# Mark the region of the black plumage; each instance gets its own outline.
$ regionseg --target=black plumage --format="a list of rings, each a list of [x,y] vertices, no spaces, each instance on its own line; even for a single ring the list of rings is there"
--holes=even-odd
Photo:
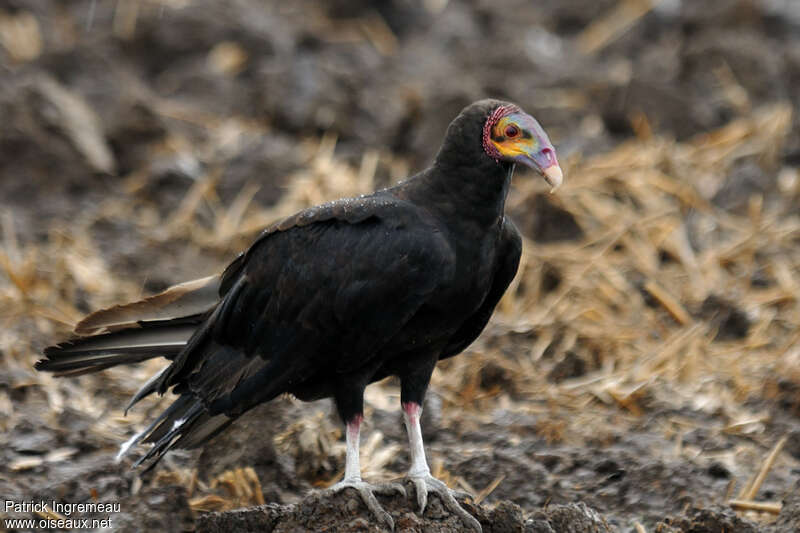
[[[332,396],[344,422],[355,426],[357,463],[357,432],[363,409],[363,391],[368,384],[393,374],[400,378],[403,407],[421,405],[435,364],[441,359],[459,354],[480,334],[516,272],[521,254],[521,239],[512,222],[504,216],[504,206],[515,163],[521,162],[539,170],[557,187],[561,176],[550,141],[535,121],[512,104],[486,99],[467,107],[451,124],[433,166],[397,185],[363,197],[340,200],[308,209],[268,227],[221,275],[178,286],[146,300],[94,313],[75,328],[85,335],[48,349],[35,368],[68,376],[163,355],[172,362],[137,393],[131,404],[154,392],[177,394],[175,402],[128,446],[143,441],[154,445],[136,464],[149,461],[151,467],[171,448],[193,448],[203,443],[252,407],[288,392],[305,401]],[[522,130],[517,140],[506,138],[516,132],[507,123]],[[416,411],[406,409],[414,425]]]

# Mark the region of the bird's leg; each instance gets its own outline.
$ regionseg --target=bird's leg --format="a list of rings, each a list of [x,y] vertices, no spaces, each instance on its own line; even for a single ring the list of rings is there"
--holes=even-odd
[[[423,439],[421,431],[420,420],[422,412],[422,408],[420,404],[413,402],[408,402],[402,404],[405,425],[407,430],[410,450],[411,464],[408,474],[409,478],[416,478],[429,476],[430,472],[425,453]],[[420,507],[424,510],[426,497],[423,493]]]
[[[362,415],[357,415],[355,418],[346,424],[346,463],[345,468],[344,481],[361,481],[360,468],[360,426],[363,420]]]
[[[420,403],[414,402],[403,402],[402,405],[405,423],[408,434],[411,460],[411,465],[407,475],[409,479],[413,482],[420,510],[420,516],[424,512],[427,502],[427,495],[432,492],[438,494],[444,506],[453,514],[459,516],[464,523],[473,530],[480,532],[482,531],[480,524],[475,518],[465,511],[455,499],[454,494],[459,494],[450,489],[441,481],[432,476],[426,459],[420,424],[420,418],[422,410]]]
[[[414,362],[411,366],[412,370],[401,376],[401,401],[406,428],[408,433],[411,462],[408,477],[414,485],[421,515],[424,511],[427,503],[428,493],[436,493],[447,510],[459,517],[468,528],[478,532],[482,531],[480,523],[460,506],[453,495],[460,494],[450,489],[441,481],[432,476],[426,459],[420,423],[420,419],[422,412],[422,403],[433,371],[438,358],[438,351],[432,350],[428,356],[424,356]]]
[[[346,458],[344,479],[327,489],[327,492],[336,493],[348,488],[354,489],[359,495],[364,503],[378,520],[388,526],[390,530],[394,530],[393,520],[390,516],[377,501],[375,494],[388,495],[394,493],[399,493],[405,497],[405,489],[398,484],[372,485],[361,480],[359,453],[360,427],[363,420],[363,415],[357,414],[346,423]]]

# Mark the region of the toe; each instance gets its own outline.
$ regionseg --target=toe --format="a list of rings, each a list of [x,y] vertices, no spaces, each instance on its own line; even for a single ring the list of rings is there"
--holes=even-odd
[[[415,487],[415,491],[420,515],[423,514],[426,507],[427,502],[428,486],[425,478],[412,478]]]
[[[408,497],[405,488],[402,484],[392,482],[379,485],[375,488],[374,492],[378,494],[390,496],[395,494],[399,494],[404,498]]]
[[[393,520],[387,511],[384,510],[375,497],[372,491],[367,488],[361,488],[359,492],[364,502],[376,518],[385,525],[392,531],[394,531],[394,524]]]
[[[464,523],[471,529],[479,533],[482,533],[482,528],[479,522],[471,515],[457,502],[452,494],[449,491],[445,493],[441,493],[442,499],[445,506],[451,513],[459,516],[463,523]]]
[[[445,483],[431,476],[426,477],[416,477],[410,478],[414,484],[421,515],[424,511],[427,500],[427,494],[431,492],[439,495],[443,505],[450,513],[458,516],[468,529],[480,533],[482,532],[482,528],[479,522],[462,507],[455,498],[456,495],[460,497],[465,496],[471,498],[469,494],[450,490]]]
[[[391,516],[380,504],[375,497],[374,493],[383,494],[384,489],[394,493],[397,488],[376,487],[360,480],[344,480],[325,490],[325,492],[336,493],[348,488],[355,490],[374,517],[391,531],[394,531],[394,523]]]
[[[464,500],[468,499],[474,501],[474,496],[470,493],[465,491],[457,490],[452,490],[451,493],[457,500],[462,499],[460,500]]]

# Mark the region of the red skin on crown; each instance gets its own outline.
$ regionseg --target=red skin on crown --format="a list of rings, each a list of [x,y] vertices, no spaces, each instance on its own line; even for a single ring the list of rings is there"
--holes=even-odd
[[[503,117],[522,111],[515,105],[504,105],[497,108],[490,114],[485,123],[483,129],[483,145],[484,149],[488,155],[497,161],[501,159],[502,156],[491,141],[491,136],[492,130],[498,121]]]

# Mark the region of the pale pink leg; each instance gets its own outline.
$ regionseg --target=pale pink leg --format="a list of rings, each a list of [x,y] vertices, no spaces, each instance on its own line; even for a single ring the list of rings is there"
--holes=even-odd
[[[359,454],[360,426],[364,418],[360,414],[346,424],[346,458],[344,479],[326,490],[334,493],[349,488],[354,489],[368,508],[379,521],[388,526],[390,530],[394,530],[394,522],[390,515],[381,507],[374,494],[383,494],[400,493],[404,498],[406,495],[405,490],[400,484],[389,484],[374,486],[361,480]]]
[[[421,515],[424,511],[427,503],[427,495],[431,492],[438,494],[444,506],[452,513],[457,515],[471,529],[480,533],[482,529],[479,522],[475,518],[465,511],[455,499],[454,492],[441,481],[432,476],[426,459],[420,424],[420,418],[422,411],[421,405],[413,402],[407,402],[402,404],[404,419],[408,435],[410,451],[411,465],[407,477],[413,482]]]

